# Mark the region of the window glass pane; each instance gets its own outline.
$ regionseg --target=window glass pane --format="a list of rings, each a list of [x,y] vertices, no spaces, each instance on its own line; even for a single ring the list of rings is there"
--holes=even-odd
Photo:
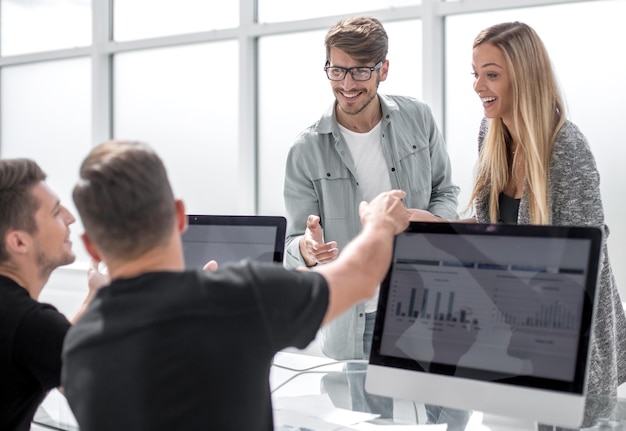
[[[333,99],[332,92],[323,68],[325,63],[324,31],[318,31],[286,35],[265,37],[259,39],[259,155],[259,214],[284,214],[284,208],[282,196],[285,164],[288,151],[298,133],[315,122],[330,105]],[[298,50],[290,50],[286,56],[285,46],[297,46]]]
[[[410,20],[387,23],[383,23],[389,38],[389,50],[388,54],[389,66],[388,79],[380,84],[380,93],[409,96],[421,99],[422,95],[422,20]]]
[[[287,154],[297,135],[314,122],[330,107],[334,100],[331,87],[323,69],[326,57],[324,43],[325,31],[318,31],[260,38],[259,46],[259,212],[265,214],[284,214],[283,192],[284,172]],[[379,91],[384,94],[401,94],[419,98],[421,94],[421,21],[408,21],[383,23],[389,37],[389,52],[390,70],[387,80],[380,84]],[[286,57],[284,46],[298,46],[299,50],[290,50]]]
[[[123,0],[114,2],[114,40],[123,41],[213,30],[237,27],[239,20],[239,1],[233,1],[178,0]]]
[[[546,45],[562,88],[569,113],[569,119],[579,126],[588,139],[599,168],[606,221],[610,228],[609,245],[612,261],[626,262],[626,226],[621,222],[626,216],[626,204],[622,198],[622,187],[626,182],[626,170],[622,167],[626,156],[626,147],[618,143],[620,137],[626,136],[626,123],[623,119],[623,102],[626,98],[626,87],[623,82],[626,72],[626,56],[619,54],[619,41],[626,40],[626,28],[622,22],[626,12],[626,2],[617,0],[586,2],[457,16],[446,18],[446,137],[451,156],[455,181],[461,186],[460,205],[466,205],[471,191],[474,164],[477,158],[477,132],[483,113],[479,100],[472,87],[471,66],[472,44],[475,37],[482,29],[497,23],[516,20],[527,23],[535,29]],[[618,286],[625,286],[626,269],[614,264],[613,269],[618,279]],[[580,27],[584,21],[584,32]]]
[[[1,19],[0,28],[0,52],[5,56],[77,47],[90,45],[92,28],[91,5],[91,0],[0,0],[0,15]]]
[[[263,23],[274,22],[309,19],[323,16],[340,15],[362,11],[368,11],[403,7],[417,5],[421,4],[421,0],[344,0],[340,1],[332,0],[316,0],[313,7],[294,7],[293,0],[259,0],[258,11],[259,22]]]
[[[70,227],[74,250],[78,259],[86,260],[87,256],[79,236],[83,230],[71,198],[71,192],[77,180],[80,163],[91,147],[90,68],[90,60],[81,58],[69,60],[41,63],[3,68],[1,74],[1,136],[0,157],[5,158],[25,157],[34,159],[48,175],[47,182],[59,197],[61,201],[77,218],[77,222]]]
[[[165,162],[175,193],[185,201],[188,213],[238,213],[239,177],[237,172],[239,156],[238,141],[238,44],[233,41],[135,52],[117,55],[115,59],[114,76],[114,134],[117,139],[128,139],[144,141],[153,146]]]

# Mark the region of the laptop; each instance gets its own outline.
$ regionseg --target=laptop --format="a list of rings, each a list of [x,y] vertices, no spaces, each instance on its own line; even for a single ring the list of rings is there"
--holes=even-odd
[[[584,391],[589,357],[602,237],[602,230],[592,227],[563,227],[496,224],[430,223],[412,222],[407,230],[396,237],[391,265],[381,286],[371,352],[365,384],[366,392],[464,410],[475,410],[577,429],[583,421],[585,400]]]
[[[245,259],[254,261],[279,263],[283,262],[286,228],[286,219],[281,216],[208,215],[188,215],[188,228],[182,235],[183,252],[187,268],[201,268],[210,260],[215,260],[219,265],[229,262],[237,262]]]

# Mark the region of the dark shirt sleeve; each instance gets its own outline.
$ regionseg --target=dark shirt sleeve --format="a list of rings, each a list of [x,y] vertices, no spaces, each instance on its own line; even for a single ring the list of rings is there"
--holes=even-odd
[[[53,306],[46,304],[41,304],[26,315],[19,327],[16,339],[16,355],[41,384],[42,388],[46,390],[54,388],[60,385],[61,355],[64,338],[71,325],[65,316],[57,311]]]
[[[267,327],[268,333],[276,351],[289,347],[305,348],[315,337],[328,307],[329,294],[327,282],[319,273],[303,271],[289,271],[279,267],[253,267],[258,283],[252,283],[255,289]]]

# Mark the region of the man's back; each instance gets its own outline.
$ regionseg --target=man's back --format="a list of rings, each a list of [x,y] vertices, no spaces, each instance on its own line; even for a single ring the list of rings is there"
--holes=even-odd
[[[129,279],[116,280],[101,291],[86,314],[68,334],[64,351],[63,383],[68,400],[83,430],[134,429],[273,429],[268,376],[272,358],[277,351],[289,346],[305,347],[314,337],[327,307],[327,291],[322,277],[308,273],[286,272],[272,265],[248,264],[222,268],[217,273],[191,272],[156,272]]]
[[[31,298],[26,290],[7,277],[0,276],[0,382],[0,429],[21,430],[28,430],[35,411],[49,389],[56,387],[60,382],[61,358],[61,348],[65,334],[70,325],[66,319],[51,306],[39,303]]]

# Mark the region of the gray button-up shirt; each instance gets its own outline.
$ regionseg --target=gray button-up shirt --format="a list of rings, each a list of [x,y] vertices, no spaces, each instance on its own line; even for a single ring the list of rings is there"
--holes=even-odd
[[[314,124],[298,136],[288,155],[285,176],[284,196],[288,222],[287,227],[285,266],[289,268],[305,265],[299,250],[299,241],[306,228],[307,217],[311,214],[320,216],[326,242],[336,241],[340,251],[359,232],[361,225],[357,205],[363,200],[355,173],[355,166],[347,145],[340,133],[333,106]],[[457,199],[459,188],[452,183],[449,157],[443,140],[428,105],[409,97],[379,95],[382,111],[382,148],[392,188],[404,190],[407,194],[405,201],[407,208],[425,209],[436,215],[450,219],[457,219]],[[359,359],[363,357],[364,307],[362,302],[322,329],[322,349],[326,355],[338,359]]]

